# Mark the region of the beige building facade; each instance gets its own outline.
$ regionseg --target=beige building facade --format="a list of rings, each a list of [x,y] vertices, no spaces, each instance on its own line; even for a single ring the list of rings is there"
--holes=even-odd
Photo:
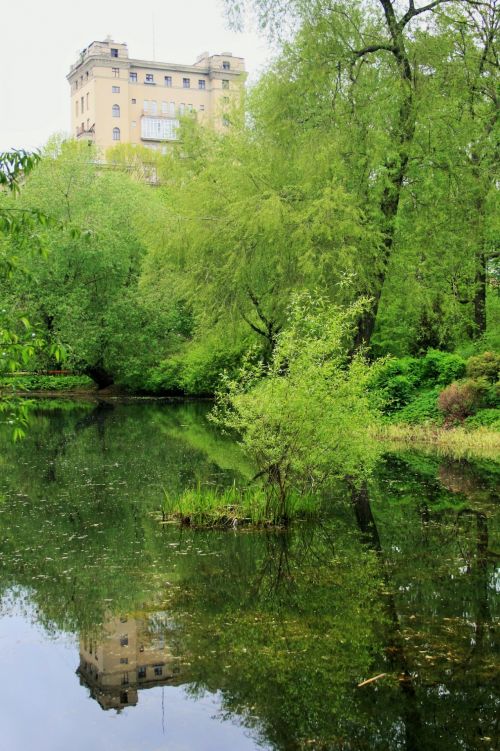
[[[71,90],[71,134],[79,140],[91,141],[103,149],[122,143],[140,144],[154,150],[166,151],[168,144],[178,140],[179,118],[190,113],[202,122],[220,130],[230,125],[230,111],[240,98],[245,76],[244,60],[229,53],[210,55],[202,53],[192,66],[134,59],[129,57],[127,43],[118,43],[109,38],[104,41],[94,41],[81,52],[79,60],[73,65],[67,77]]]

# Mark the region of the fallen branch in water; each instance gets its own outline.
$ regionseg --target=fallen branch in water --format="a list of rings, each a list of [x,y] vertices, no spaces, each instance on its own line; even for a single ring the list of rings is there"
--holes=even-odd
[[[386,676],[387,675],[386,673],[382,673],[377,675],[358,684],[357,685],[358,688],[370,684],[375,681]]]

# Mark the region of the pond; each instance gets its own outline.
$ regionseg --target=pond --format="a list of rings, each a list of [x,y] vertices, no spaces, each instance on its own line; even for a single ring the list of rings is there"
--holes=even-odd
[[[162,523],[159,511],[164,493],[175,494],[190,486],[242,482],[252,477],[252,468],[235,443],[219,434],[206,420],[207,405],[155,401],[59,402],[38,404],[25,440],[14,445],[7,429],[0,433],[0,646],[2,747],[11,751],[158,751],[361,749],[435,751],[498,749],[500,702],[497,635],[500,550],[498,500],[499,464],[455,462],[417,453],[387,454],[370,483],[352,490],[340,484],[331,493],[320,522],[297,522],[287,531],[199,531]]]

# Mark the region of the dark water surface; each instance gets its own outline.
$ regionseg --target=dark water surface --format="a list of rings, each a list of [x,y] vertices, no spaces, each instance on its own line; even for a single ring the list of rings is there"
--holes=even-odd
[[[159,523],[158,512],[164,492],[174,495],[190,485],[239,483],[253,473],[236,446],[206,423],[204,404],[130,403],[61,403],[38,407],[25,442],[13,446],[8,430],[0,431],[0,747],[14,751],[189,751],[277,749],[450,751],[499,748],[500,700],[498,650],[499,537],[498,488],[500,465],[459,463],[414,453],[385,456],[370,484],[355,490],[340,486],[332,494],[329,512],[319,524],[297,523],[289,532],[197,531]]]

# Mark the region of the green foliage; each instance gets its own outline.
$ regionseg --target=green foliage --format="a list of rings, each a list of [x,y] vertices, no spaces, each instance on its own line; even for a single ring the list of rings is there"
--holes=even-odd
[[[178,391],[187,395],[211,395],[215,393],[223,373],[234,376],[243,359],[248,344],[244,339],[233,344],[229,343],[221,336],[214,335],[202,340],[196,340],[180,352],[163,362],[152,374],[148,385],[156,391]]]
[[[432,421],[438,424],[443,420],[437,406],[437,400],[441,390],[440,386],[421,392],[408,405],[392,415],[392,421],[397,422],[406,422],[412,424],[418,424]]]
[[[14,391],[63,391],[84,389],[87,390],[95,387],[94,382],[88,376],[56,375],[17,375],[0,377],[0,390],[7,389]]]
[[[87,145],[54,141],[46,147],[44,158],[28,177],[17,201],[24,212],[35,206],[54,217],[58,224],[44,227],[44,241],[50,250],[46,258],[37,257],[11,239],[28,274],[12,274],[5,287],[5,299],[12,310],[21,299],[33,324],[49,344],[62,340],[66,348],[68,366],[91,375],[102,385],[114,381],[136,388],[142,383],[144,372],[167,351],[173,337],[171,310],[148,306],[137,292],[140,264],[145,251],[142,226],[156,209],[157,221],[161,213],[161,205],[147,187],[118,171],[105,170],[93,156]],[[47,356],[41,356],[35,366],[45,369],[53,368],[53,359],[50,351]]]
[[[421,362],[422,366],[421,374],[419,379],[420,383],[435,384],[445,386],[462,377],[465,373],[466,367],[466,363],[459,355],[435,350],[429,350]]]
[[[473,379],[484,378],[491,382],[494,382],[500,380],[500,354],[493,352],[482,352],[484,353],[469,358],[466,368],[467,376]]]
[[[377,412],[373,399],[369,399],[368,386],[372,371],[360,355],[349,358],[348,351],[354,323],[360,311],[360,305],[343,311],[328,304],[324,299],[303,294],[295,297],[290,307],[287,327],[279,337],[269,365],[246,363],[236,380],[226,379],[217,399],[214,418],[218,424],[238,432],[243,447],[253,459],[266,484],[268,506],[276,518],[288,516],[288,501],[292,492],[314,492],[336,477],[347,475],[359,478],[369,474],[378,453],[377,447],[369,437],[367,427],[376,420]]]
[[[500,408],[486,408],[478,410],[474,415],[468,417],[464,420],[464,424],[467,428],[474,429],[482,427],[487,427],[494,430],[500,431]]]
[[[379,365],[373,383],[373,389],[382,395],[384,402],[384,412],[389,413],[402,408],[412,400],[416,393],[416,389],[420,382],[422,368],[421,362],[414,358],[406,357],[397,359],[389,359]]]

